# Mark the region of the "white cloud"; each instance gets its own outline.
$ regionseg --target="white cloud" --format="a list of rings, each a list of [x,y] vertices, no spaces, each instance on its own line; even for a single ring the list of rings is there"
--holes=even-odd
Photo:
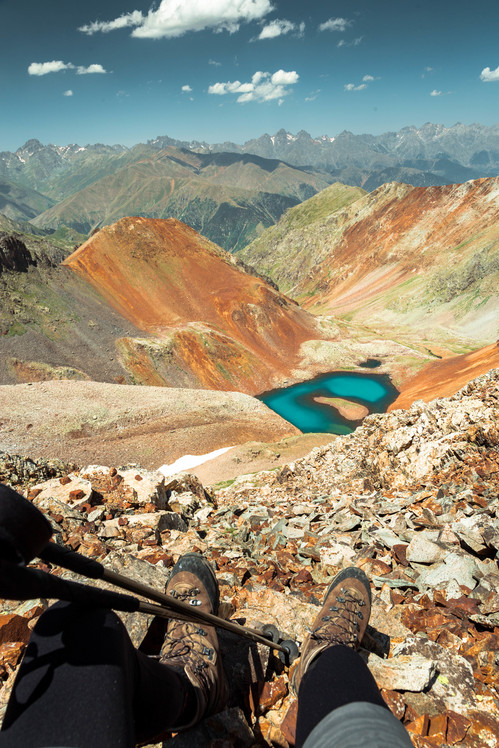
[[[292,85],[296,83],[299,78],[298,74],[294,71],[287,72],[281,69],[279,71],[275,72],[272,76],[271,80],[274,85]]]
[[[221,63],[212,59],[209,59],[208,64],[213,66],[217,67],[221,66]]]
[[[114,30],[129,27],[139,26],[143,22],[144,17],[141,11],[136,10],[134,11],[120,16],[112,21],[107,22],[95,21],[78,28],[78,30],[89,35],[99,32],[107,33]]]
[[[189,32],[210,29],[216,32],[227,31],[232,34],[239,30],[240,24],[260,20],[274,9],[270,0],[161,0],[158,7],[151,9],[146,16],[136,10],[107,22],[96,21],[81,27],[79,30],[90,35],[98,31],[106,32],[125,27],[135,27],[131,36],[142,38],[172,38],[179,37]]]
[[[319,25],[318,30],[321,31],[335,31],[344,32],[348,27],[352,25],[352,21],[341,17],[331,18],[324,22]]]
[[[431,91],[430,96],[435,97],[444,95],[443,94],[443,92],[435,89]]]
[[[303,35],[305,28],[305,24],[303,21],[298,25],[286,19],[275,19],[264,26],[257,39],[259,40],[276,38],[276,37],[287,34],[291,32],[296,32],[296,35],[301,36]]]
[[[362,79],[362,81],[368,83],[368,82],[372,82],[378,80],[380,80],[380,76],[364,75]]]
[[[346,46],[347,47],[360,45],[364,37],[362,36],[357,38],[356,38],[351,41],[347,41],[343,39],[342,39],[337,43],[337,47],[342,47]]]
[[[192,92],[192,89],[190,85],[186,84],[181,87],[182,92]]]
[[[70,69],[75,67],[70,63],[65,63],[62,61],[57,61],[53,61],[40,63],[36,62],[31,63],[28,68],[28,73],[31,75],[42,76],[50,73],[59,72],[66,69]]]
[[[480,75],[480,79],[485,82],[490,82],[499,81],[499,65],[494,71],[487,67],[483,69]]]
[[[308,96],[303,99],[307,102],[311,102],[315,100],[320,92],[321,92],[321,89],[318,89],[314,91]]]
[[[68,97],[74,96],[73,95],[73,91],[69,89],[63,92],[63,96]]]
[[[77,66],[77,75],[94,74],[106,74],[107,72],[102,65],[93,63],[86,67],[84,66]]]
[[[352,83],[349,83],[344,85],[344,89],[347,91],[358,91],[363,90],[367,88],[367,84],[365,83],[361,83],[363,84],[356,85]]]
[[[290,93],[289,86],[293,85],[299,81],[299,75],[294,71],[285,71],[281,69],[272,74],[267,72],[257,71],[252,77],[251,82],[243,82],[238,81],[230,82],[218,82],[208,87],[208,94],[222,95],[231,94],[237,95],[237,103],[246,103],[251,101],[262,102],[278,99],[278,105],[282,104],[285,96]]]
[[[83,66],[76,66],[71,63],[65,63],[61,61],[53,61],[49,62],[39,63],[34,62],[29,65],[28,72],[31,75],[42,76],[51,73],[58,72],[69,69],[76,69],[76,73],[80,75],[87,74],[105,74],[107,71],[99,64],[91,64],[87,67]]]

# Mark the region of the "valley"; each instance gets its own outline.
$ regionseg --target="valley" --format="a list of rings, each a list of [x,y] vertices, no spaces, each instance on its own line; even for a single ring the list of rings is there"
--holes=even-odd
[[[0,154],[0,174],[6,175],[3,190],[10,207],[0,219],[0,332],[0,385],[12,386],[53,381],[70,388],[98,382],[119,389],[131,385],[145,392],[158,387],[192,394],[182,401],[184,414],[195,435],[201,391],[239,392],[254,396],[342,370],[360,377],[366,360],[378,361],[377,377],[389,377],[395,389],[390,409],[409,406],[415,399],[450,395],[470,379],[499,364],[497,344],[499,269],[499,188],[497,176],[458,184],[420,187],[391,181],[369,192],[369,178],[343,185],[332,174],[345,157],[352,170],[361,158],[367,166],[369,143],[351,159],[348,148],[359,147],[359,138],[312,139],[306,134],[277,133],[266,148],[264,139],[237,149],[160,139],[128,149],[120,146],[54,147],[30,141],[15,154]],[[344,434],[356,427],[372,408],[354,397],[320,391],[310,401],[318,411],[338,422]],[[130,461],[134,448],[151,467],[152,462],[131,435],[114,440],[115,418],[99,435],[75,427],[84,454],[90,455],[104,432],[113,444],[112,461]],[[204,436],[198,449],[204,452],[245,442],[271,444],[275,436],[242,427],[234,432],[226,423],[218,435]],[[432,143],[451,142],[449,132],[427,129],[418,133],[427,161],[436,157]],[[169,442],[156,453],[160,462],[179,458],[187,442]],[[453,131],[454,143],[468,136],[468,151],[460,150],[464,170],[471,169],[473,160],[468,131]],[[411,128],[403,136],[406,160],[411,154]],[[76,449],[75,436],[67,450],[58,436],[61,457]],[[318,147],[325,160],[321,170],[312,155]],[[203,400],[206,423],[212,423],[212,407]],[[144,433],[156,433],[160,423],[154,417]],[[297,433],[291,425],[282,426],[286,438]],[[379,165],[385,169],[395,169],[392,157]],[[20,440],[24,448],[36,442],[32,429],[27,442]],[[230,459],[218,458],[229,469]],[[329,429],[319,425],[305,431]]]

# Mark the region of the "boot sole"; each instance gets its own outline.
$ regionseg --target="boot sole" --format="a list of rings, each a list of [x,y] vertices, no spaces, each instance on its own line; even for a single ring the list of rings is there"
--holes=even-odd
[[[210,563],[202,556],[197,553],[192,552],[182,555],[173,568],[168,583],[169,584],[175,575],[181,572],[187,572],[195,575],[206,590],[212,606],[212,611],[214,615],[218,615],[219,601],[220,596],[218,582],[212,567]]]

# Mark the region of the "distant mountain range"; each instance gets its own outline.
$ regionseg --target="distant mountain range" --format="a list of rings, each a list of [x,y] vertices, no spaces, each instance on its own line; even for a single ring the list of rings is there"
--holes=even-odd
[[[203,154],[167,147],[159,151],[151,151],[147,154],[72,194],[32,220],[36,226],[55,229],[63,224],[83,233],[88,233],[95,228],[110,224],[123,217],[138,215],[151,218],[163,218],[174,217],[187,224],[227,250],[236,251],[246,245],[267,227],[275,223],[286,210],[326,187],[333,179],[323,174],[310,173],[276,160],[265,159],[248,154],[231,154],[225,153]]]
[[[15,152],[0,152],[0,212],[15,220],[31,221],[38,227],[53,230],[63,226],[84,234],[129,215],[157,218],[176,217],[231,252],[240,250],[276,222],[285,211],[333,183],[338,182],[372,191],[384,183],[396,181],[416,186],[428,186],[462,182],[499,174],[499,126],[458,125],[448,128],[441,125],[427,124],[420,128],[406,127],[398,132],[379,135],[354,135],[349,132],[315,138],[301,130],[296,136],[282,129],[272,136],[267,134],[241,145],[233,143],[208,144],[196,141],[180,141],[164,136],[130,148],[120,145],[43,145],[37,140],[30,140]]]
[[[283,212],[329,185],[335,179],[327,174],[291,166],[281,161],[248,154],[224,153],[200,153],[168,146],[161,148],[139,145],[131,149],[118,146],[44,146],[33,139],[15,153],[0,154],[0,205],[2,198],[2,175],[8,217],[19,220],[31,220],[37,227],[55,230],[64,225],[84,234],[127,216],[136,215],[153,218],[178,218],[229,251],[237,251],[278,220]]]
[[[242,145],[226,142],[213,145],[196,141],[178,141],[164,136],[149,141],[148,145],[159,148],[171,145],[201,152],[219,151],[255,154],[265,158],[276,158],[293,165],[326,171],[344,183],[362,187],[370,191],[388,181],[401,181],[417,186],[457,183],[480,177],[497,175],[499,167],[499,124],[491,127],[474,124],[468,126],[459,123],[451,127],[427,123],[420,128],[406,127],[397,132],[388,132],[377,136],[366,134],[358,135],[345,131],[334,137],[326,135],[315,138],[303,130],[294,135],[282,129],[272,136],[265,134]]]

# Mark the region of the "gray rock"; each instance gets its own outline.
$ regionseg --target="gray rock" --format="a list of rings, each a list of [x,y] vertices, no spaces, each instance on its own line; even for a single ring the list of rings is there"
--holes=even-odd
[[[83,504],[91,502],[93,492],[90,481],[84,479],[73,473],[67,476],[68,482],[61,483],[61,478],[53,478],[43,483],[34,486],[34,490],[39,488],[40,492],[34,500],[35,505],[40,506],[43,504],[44,500],[53,499],[65,504],[74,509],[76,509]]]
[[[426,564],[441,561],[446,555],[448,551],[426,537],[424,533],[414,535],[407,548],[406,558],[409,562],[422,563]]]
[[[468,587],[472,590],[476,587],[476,576],[478,572],[478,568],[473,558],[455,553],[448,553],[442,562],[426,570],[420,574],[417,580],[418,588],[422,591],[427,588],[444,588],[452,579],[460,585],[464,585]]]
[[[389,690],[395,690],[419,692],[427,688],[432,680],[437,668],[437,662],[420,654],[395,656],[386,660],[379,657],[375,653],[370,653],[367,660],[367,664],[377,683],[379,688],[385,688]]]
[[[91,522],[96,522],[100,521],[105,514],[105,507],[101,506],[99,506],[92,510],[87,516],[88,521]]]
[[[472,667],[464,658],[452,651],[443,647],[435,642],[419,637],[411,637],[394,649],[394,656],[419,654],[438,663],[438,673],[431,685],[429,693],[442,711],[446,709],[453,710],[461,714],[465,714],[472,708],[476,706],[476,693]]]
[[[499,550],[499,520],[493,519],[486,514],[479,514],[466,517],[457,522],[453,523],[452,528],[456,535],[473,550],[478,553],[484,550],[489,546]]]
[[[382,528],[372,533],[373,537],[380,541],[386,548],[391,548],[395,545],[400,545],[402,542],[400,538],[388,528]]]
[[[140,527],[149,528],[158,532],[162,532],[168,529],[178,530],[182,532],[186,532],[188,527],[185,521],[177,512],[162,511],[131,515],[127,515],[128,526],[133,527]]]
[[[188,526],[182,516],[174,512],[165,511],[159,513],[161,516],[161,522],[160,520],[161,528],[161,532],[166,529],[175,530],[182,532],[187,532]]]
[[[123,536],[123,529],[119,526],[117,517],[116,519],[108,520],[104,521],[99,527],[96,532],[97,535],[102,538],[118,538]]]
[[[360,526],[360,517],[351,513],[347,509],[336,513],[333,518],[334,524],[333,526],[335,530],[342,532],[350,531]]]

